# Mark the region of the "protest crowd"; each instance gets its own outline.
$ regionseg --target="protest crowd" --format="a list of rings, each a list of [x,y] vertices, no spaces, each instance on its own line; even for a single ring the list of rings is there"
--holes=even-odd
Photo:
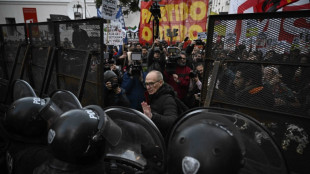
[[[248,50],[245,45],[240,45],[233,49],[224,49],[224,42],[218,42],[212,49],[212,57],[217,60],[226,61],[237,61],[246,63],[231,63],[224,62],[221,68],[216,86],[215,97],[219,98],[225,101],[249,105],[254,105],[260,103],[266,108],[277,110],[285,109],[289,112],[295,110],[301,113],[305,113],[310,114],[308,102],[310,82],[308,79],[310,68],[301,65],[309,64],[309,53],[301,53],[300,49],[296,48],[288,52],[281,54],[273,50],[266,51],[258,49]],[[152,45],[143,46],[139,43],[129,43],[128,48],[126,45],[122,54],[114,53],[112,57],[107,62],[107,66],[118,67],[118,70],[114,70],[118,78],[119,85],[125,92],[132,108],[142,111],[140,103],[146,100],[144,93],[147,91],[145,84],[145,77],[147,73],[153,70],[161,71],[163,77],[163,81],[172,87],[177,97],[189,108],[201,106],[200,94],[203,80],[205,53],[204,54],[205,46],[201,40],[195,40],[191,41],[184,47],[184,42],[168,46],[167,42],[156,39]],[[252,96],[242,96],[247,91],[252,89],[260,89],[250,95],[261,93],[249,103],[247,98]],[[141,54],[141,60],[133,60],[131,55],[137,53]],[[289,64],[300,64],[300,67],[283,65],[275,65],[278,63]],[[257,64],[247,65],[248,62],[266,62],[266,65]],[[242,78],[242,82],[239,82],[239,78]],[[251,84],[246,83],[251,80]],[[135,80],[136,79],[135,83],[130,82]]]

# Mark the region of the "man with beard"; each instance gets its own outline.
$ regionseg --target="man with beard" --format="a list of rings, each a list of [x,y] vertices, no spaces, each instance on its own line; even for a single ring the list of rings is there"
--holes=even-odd
[[[189,73],[190,75],[191,70],[192,69],[187,66],[186,65],[186,54],[185,52],[181,52],[180,55],[180,57],[178,58],[176,67],[174,72],[167,72],[167,69],[164,73],[166,80],[167,83],[173,87],[173,88],[177,93],[178,98],[182,100],[184,102],[183,98],[184,99],[188,91],[190,80]]]
[[[147,89],[146,98],[146,102],[142,102],[141,104],[144,114],[154,122],[157,127],[158,127],[164,138],[167,138],[171,127],[177,118],[177,105],[174,99],[175,95],[174,91],[171,86],[165,83],[164,82],[162,73],[158,71],[152,71],[147,74],[145,81],[145,85]]]
[[[273,107],[274,99],[274,98],[271,91],[268,87],[262,85],[262,70],[260,66],[259,65],[245,64],[240,64],[237,68],[234,81],[233,82],[235,89],[235,102],[244,105],[257,106],[265,108],[269,108]]]

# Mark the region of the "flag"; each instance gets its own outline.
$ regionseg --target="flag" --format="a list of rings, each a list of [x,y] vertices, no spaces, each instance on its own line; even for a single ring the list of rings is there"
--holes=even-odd
[[[124,16],[122,12],[122,7],[119,7],[119,9],[116,15],[116,19],[111,21],[111,23],[120,23],[122,27],[123,31],[122,29],[123,37],[123,43],[125,44],[129,43],[128,42],[126,31],[125,29],[126,29],[124,18]],[[117,55],[118,56],[122,55],[122,45],[119,45],[119,49]]]
[[[286,11],[310,10],[310,0],[231,0],[230,3],[229,14],[235,14],[250,13],[265,12]]]
[[[97,8],[97,17],[102,18],[102,12],[101,14],[100,8]]]
[[[281,0],[277,1],[271,0],[259,0],[258,4],[256,6],[256,11],[259,12],[274,12],[283,7],[287,5],[298,1],[299,0]]]
[[[125,29],[125,24],[124,17],[122,11],[122,7],[120,7],[116,15],[116,21],[122,24],[122,28]]]

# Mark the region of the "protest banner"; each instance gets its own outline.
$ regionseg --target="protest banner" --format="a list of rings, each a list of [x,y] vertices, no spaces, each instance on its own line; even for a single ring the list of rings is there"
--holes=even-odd
[[[109,24],[104,24],[104,44],[109,45],[121,45],[123,44],[124,32],[120,23],[113,23]]]
[[[167,36],[167,29],[178,29],[178,36],[174,37],[172,42],[181,42],[184,38],[188,36],[190,40],[194,40],[198,38],[198,33],[206,32],[207,17],[208,11],[208,4],[209,0],[168,0],[159,2],[160,6],[161,17],[159,21],[159,36],[160,40],[165,40],[170,43],[170,37]],[[152,22],[154,18],[149,10],[152,5],[153,1],[141,1],[140,27],[139,28],[139,39],[142,44],[148,43],[152,43],[153,39],[153,29]]]
[[[230,21],[229,25],[234,26],[226,29],[226,35],[232,33],[236,36],[235,43],[237,45],[241,44],[250,38],[252,38],[252,40],[256,40],[256,48],[260,48],[269,49],[267,48],[276,44],[273,43],[278,43],[278,45],[283,43],[292,44],[294,40],[294,42],[298,42],[300,37],[305,36],[301,39],[302,43],[308,36],[310,32],[310,22],[303,18],[284,18],[280,20],[269,19],[250,21],[254,25],[249,26],[249,21],[244,20]],[[229,14],[254,13],[258,12],[262,12],[263,10],[268,11],[268,9],[272,8],[272,5],[263,0],[254,1],[250,0],[232,0],[229,12]],[[281,0],[279,4],[274,4],[276,10],[283,11],[292,11],[310,9],[310,4],[309,0],[302,0],[298,1],[290,0],[285,1]],[[263,4],[264,3],[268,5],[262,8]],[[296,36],[296,33],[300,33],[301,36]],[[256,26],[265,26],[263,27],[254,27]],[[270,44],[267,44],[268,38]],[[263,35],[266,36],[264,39]]]
[[[117,6],[118,2],[118,0],[102,0],[102,9],[101,14],[103,18],[107,20],[111,20],[116,19],[116,16],[119,9]]]

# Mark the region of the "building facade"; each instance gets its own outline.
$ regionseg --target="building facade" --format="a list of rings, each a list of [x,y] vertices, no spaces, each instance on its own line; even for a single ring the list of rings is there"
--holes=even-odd
[[[231,0],[210,0],[209,3],[211,11],[212,12],[219,14],[222,13],[227,13],[229,11],[230,1]]]
[[[51,14],[54,14],[67,16],[71,19],[74,19],[74,12],[76,12],[77,8],[73,8],[77,3],[83,8],[79,8],[79,12],[82,12],[83,19],[88,18],[97,17],[97,11],[94,0],[0,0],[0,24],[25,23],[25,16],[28,11],[24,9],[32,9],[32,14],[34,11],[37,18],[37,22],[45,22],[49,19]],[[134,27],[139,25],[140,13],[133,13],[129,15],[124,17],[126,26]],[[30,20],[26,22],[31,22]]]

